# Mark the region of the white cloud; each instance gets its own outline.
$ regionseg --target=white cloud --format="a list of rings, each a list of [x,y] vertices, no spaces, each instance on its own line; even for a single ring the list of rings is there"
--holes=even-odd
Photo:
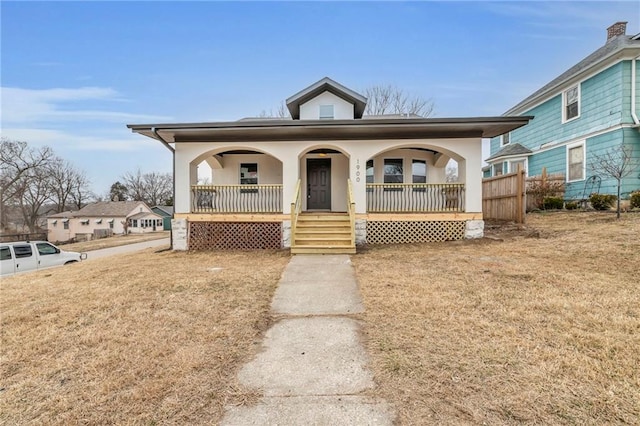
[[[94,87],[68,88],[34,89],[28,89],[9,87],[2,87],[2,121],[3,125],[19,123],[34,123],[38,124],[73,120],[112,122],[139,121],[166,121],[167,117],[131,113],[122,111],[113,111],[88,107],[87,104],[115,102],[122,103],[127,101],[122,95],[110,88]]]
[[[131,152],[144,150],[157,145],[154,141],[148,138],[142,138],[137,135],[133,135],[124,134],[121,136],[105,135],[106,132],[100,131],[95,131],[96,135],[74,134],[59,130],[28,128],[2,128],[2,136],[13,140],[26,141],[32,146],[38,146],[47,145],[54,149],[54,151],[71,149],[79,151],[91,151]],[[91,156],[90,152],[86,154]]]

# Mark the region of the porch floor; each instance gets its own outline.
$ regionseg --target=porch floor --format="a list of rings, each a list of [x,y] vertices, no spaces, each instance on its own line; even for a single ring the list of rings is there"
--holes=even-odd
[[[291,254],[355,254],[356,250],[355,243],[352,243],[351,236],[352,231],[350,219],[348,214],[343,212],[330,212],[313,211],[301,213],[298,217],[295,233],[292,239],[291,250]]]

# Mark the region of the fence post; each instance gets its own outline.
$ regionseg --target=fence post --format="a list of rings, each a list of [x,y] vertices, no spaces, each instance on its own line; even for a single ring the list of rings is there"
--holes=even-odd
[[[525,187],[524,171],[520,164],[518,164],[517,173],[517,180],[516,184],[517,194],[516,202],[517,216],[517,223],[524,224],[525,220],[525,216],[524,209],[526,192]]]

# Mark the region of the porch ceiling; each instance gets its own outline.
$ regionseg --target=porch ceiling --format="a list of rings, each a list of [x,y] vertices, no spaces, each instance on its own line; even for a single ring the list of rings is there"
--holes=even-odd
[[[526,125],[533,117],[531,116],[447,118],[438,119],[428,118],[401,118],[370,120],[247,120],[232,122],[155,124],[131,124],[126,126],[134,132],[156,139],[155,131],[167,142],[233,142],[274,141],[327,140],[417,139],[494,137]]]

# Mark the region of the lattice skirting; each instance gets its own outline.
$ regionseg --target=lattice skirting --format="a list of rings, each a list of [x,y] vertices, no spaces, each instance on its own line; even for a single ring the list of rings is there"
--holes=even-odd
[[[465,238],[466,221],[367,221],[366,228],[366,239],[368,244],[391,244],[404,243],[437,242],[451,240],[460,240]]]
[[[280,249],[282,246],[282,222],[190,222],[189,227],[188,246],[190,250],[227,250]]]

